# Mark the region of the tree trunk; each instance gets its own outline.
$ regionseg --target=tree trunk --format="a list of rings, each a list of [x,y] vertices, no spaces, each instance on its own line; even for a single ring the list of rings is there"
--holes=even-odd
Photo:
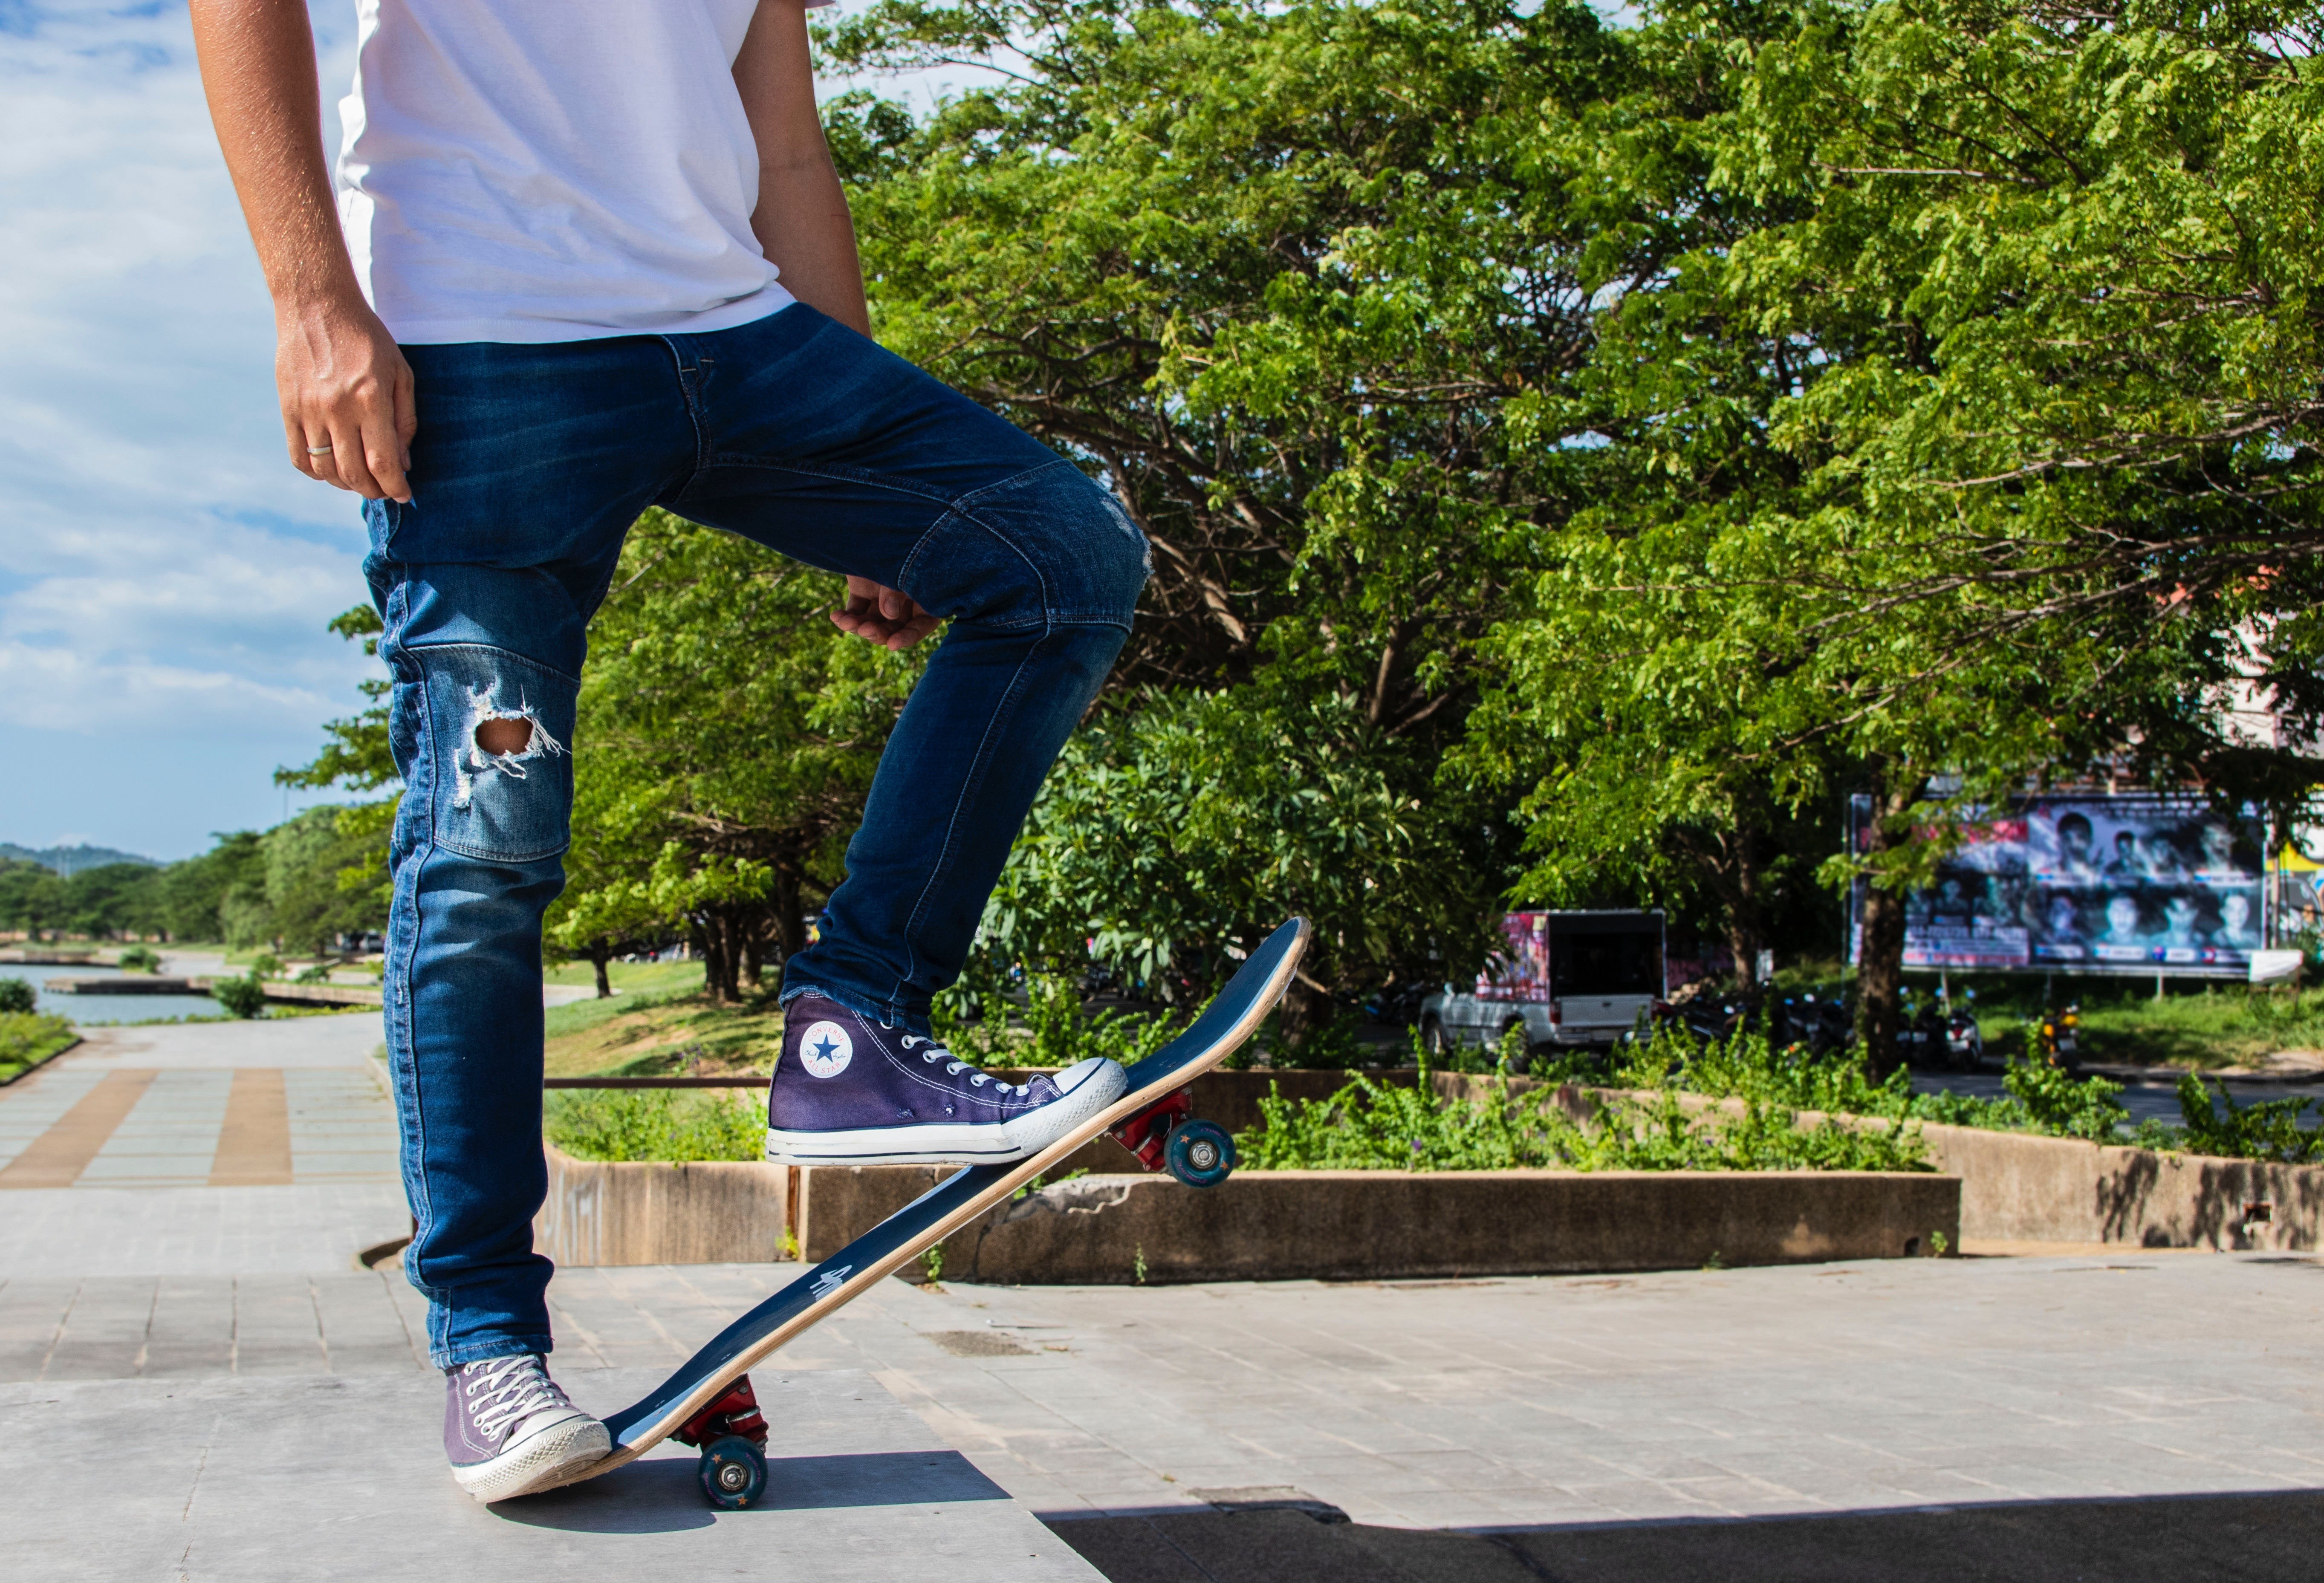
[[[741,943],[743,928],[742,922],[732,910],[724,910],[716,915],[721,942],[719,991],[716,999],[726,1004],[735,1004],[741,1000],[740,974],[742,954]]]
[[[1737,980],[1741,987],[1757,982],[1757,959],[1764,939],[1757,830],[1739,824],[1734,833],[1734,854],[1730,893],[1726,908],[1728,943],[1735,962]]]
[[[1885,888],[1877,877],[1880,857],[1907,845],[1913,837],[1905,815],[1919,797],[1923,779],[1899,768],[1890,769],[1891,783],[1875,791],[1873,816],[1863,854],[1873,861],[1877,878],[1866,888],[1857,979],[1857,1026],[1873,1080],[1884,1080],[1901,1065],[1902,975],[1905,930],[1905,896],[1903,890]]]
[[[747,914],[737,918],[735,923],[739,964],[738,992],[740,982],[746,982],[755,989],[761,986],[761,954],[767,931],[764,920]]]
[[[724,917],[715,909],[706,909],[695,919],[695,932],[705,969],[705,993],[714,1004],[728,1003],[736,998],[731,989],[733,974],[729,935]]]
[[[786,866],[777,866],[774,876],[773,918],[776,943],[781,961],[785,962],[807,948],[807,928],[803,918],[798,876]]]
[[[596,997],[601,999],[611,998],[613,992],[609,980],[608,964],[612,953],[611,947],[599,946],[591,950],[587,955],[593,968]]]

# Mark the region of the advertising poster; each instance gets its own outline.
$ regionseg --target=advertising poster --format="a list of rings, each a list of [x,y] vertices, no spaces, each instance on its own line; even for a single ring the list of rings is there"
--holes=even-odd
[[[1933,884],[1907,896],[1905,965],[1923,968],[2037,969],[2090,973],[2174,972],[2243,976],[2253,951],[2264,946],[2264,891],[2260,825],[2255,818],[2222,815],[2199,798],[2063,794],[2027,800],[1975,831],[1938,869]]]
[[[1547,1001],[1552,998],[1548,942],[1549,916],[1543,912],[1511,912],[1500,921],[1505,941],[1501,948],[1491,955],[1484,971],[1478,975],[1474,992],[1480,999],[1497,1001]]]

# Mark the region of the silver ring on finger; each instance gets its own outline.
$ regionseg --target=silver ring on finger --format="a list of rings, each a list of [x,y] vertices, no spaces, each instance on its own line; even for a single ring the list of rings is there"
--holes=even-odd
[[[306,447],[306,454],[311,456],[323,456],[332,455],[334,448],[331,445],[327,444],[322,446]]]

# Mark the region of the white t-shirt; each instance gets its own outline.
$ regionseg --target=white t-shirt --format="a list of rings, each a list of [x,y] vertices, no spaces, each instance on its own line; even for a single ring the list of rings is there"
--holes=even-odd
[[[365,296],[398,341],[549,343],[679,329],[700,332],[733,327],[772,313],[792,301],[749,227],[760,189],[757,149],[731,70],[758,0],[360,0],[356,81],[342,106],[345,137],[338,167],[341,224]]]

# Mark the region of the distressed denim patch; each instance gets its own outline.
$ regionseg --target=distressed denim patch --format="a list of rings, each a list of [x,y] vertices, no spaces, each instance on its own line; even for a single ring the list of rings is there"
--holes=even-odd
[[[573,778],[570,747],[577,692],[576,680],[503,649],[479,645],[440,645],[409,649],[405,657],[420,667],[425,695],[432,839],[437,845],[463,855],[512,862],[530,861],[563,851],[568,843]],[[503,752],[487,751],[477,741],[477,729],[491,721],[519,721],[530,729],[521,747]]]

